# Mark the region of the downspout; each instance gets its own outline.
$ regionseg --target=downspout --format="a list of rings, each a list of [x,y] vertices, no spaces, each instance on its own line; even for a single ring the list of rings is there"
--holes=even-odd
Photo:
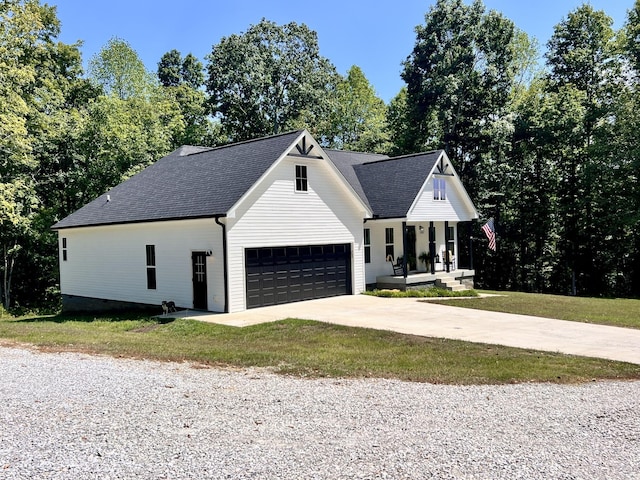
[[[214,218],[216,223],[222,227],[223,258],[224,299],[224,313],[229,313],[228,300],[229,298],[227,261],[228,257],[227,248],[226,225],[219,221],[221,217],[225,217],[227,215],[216,215]]]

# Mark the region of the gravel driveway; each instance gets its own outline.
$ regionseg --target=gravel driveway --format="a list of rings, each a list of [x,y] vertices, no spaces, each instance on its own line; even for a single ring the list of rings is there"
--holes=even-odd
[[[303,379],[277,376],[262,370],[225,370],[184,364],[162,363],[72,354],[39,353],[22,349],[0,347],[0,479],[246,479],[357,479],[361,478],[514,479],[640,479],[640,382],[598,382],[575,386],[537,384],[462,387],[375,380]]]

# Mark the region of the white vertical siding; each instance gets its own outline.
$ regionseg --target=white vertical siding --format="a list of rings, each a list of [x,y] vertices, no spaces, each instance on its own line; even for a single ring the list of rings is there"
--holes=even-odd
[[[193,294],[191,252],[212,250],[212,255],[207,260],[208,309],[212,311],[224,311],[222,228],[212,219],[189,220],[66,229],[59,231],[59,244],[62,251],[62,238],[67,238],[67,261],[63,261],[61,252],[60,257],[61,292],[65,294],[104,299],[160,305],[163,300],[173,300],[180,308],[193,308]],[[146,261],[146,245],[155,245],[157,289],[147,290]]]
[[[430,177],[421,191],[417,196],[417,200],[407,217],[407,221],[451,221],[455,222],[462,221],[467,221],[474,218],[474,214],[465,204],[462,194],[455,184],[460,182],[454,177],[438,177],[446,180],[446,200],[434,200],[433,195],[433,177]]]
[[[299,159],[285,158],[276,166],[238,207],[233,218],[227,218],[230,297],[230,312],[245,310],[246,291],[244,259],[244,248],[318,244],[351,244],[353,260],[352,267],[352,284],[356,294],[364,290],[363,230],[364,211],[354,201],[330,169],[324,159]],[[295,165],[307,165],[308,192],[295,192]]]

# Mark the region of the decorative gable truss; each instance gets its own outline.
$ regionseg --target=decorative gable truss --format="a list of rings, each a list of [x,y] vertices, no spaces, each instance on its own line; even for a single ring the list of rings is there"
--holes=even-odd
[[[428,219],[432,221],[468,221],[479,217],[475,207],[449,159],[443,150],[426,178],[407,213],[407,221],[416,221]]]

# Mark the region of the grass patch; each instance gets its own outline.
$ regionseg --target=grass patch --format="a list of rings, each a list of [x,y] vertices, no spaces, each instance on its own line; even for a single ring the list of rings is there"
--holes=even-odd
[[[634,299],[610,299],[577,297],[516,292],[502,292],[488,291],[482,293],[492,293],[497,294],[501,296],[472,299],[462,302],[449,303],[445,300],[438,303],[466,308],[528,315],[572,321],[640,329],[640,300]]]
[[[431,287],[433,288],[413,289],[404,291],[393,289],[386,289],[366,291],[365,294],[373,296],[384,297],[402,298],[409,297],[422,298],[445,297],[478,297],[478,292],[472,289],[460,291],[452,291],[437,287]]]
[[[319,322],[291,319],[242,328],[230,327],[183,319],[162,323],[156,319],[127,316],[98,317],[54,316],[0,320],[0,338],[11,342],[28,343],[45,350],[70,351],[169,361],[192,361],[200,364],[239,367],[267,367],[278,373],[315,377],[394,378],[411,381],[453,384],[496,384],[530,382],[574,383],[599,379],[640,379],[640,365],[505,347],[406,335],[390,332],[325,324]]]

